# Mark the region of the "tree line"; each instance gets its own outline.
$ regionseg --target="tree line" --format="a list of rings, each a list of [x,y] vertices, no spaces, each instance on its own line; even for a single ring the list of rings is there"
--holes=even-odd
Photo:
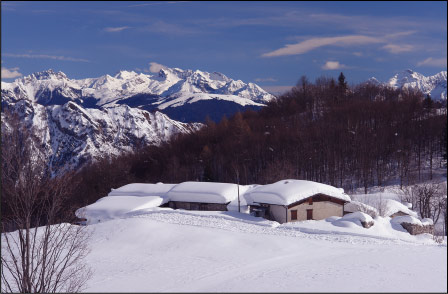
[[[105,195],[112,189],[131,182],[154,183],[158,182],[173,183],[192,181],[238,182],[242,184],[264,184],[287,178],[310,180],[341,187],[349,191],[362,187],[366,193],[371,186],[380,186],[397,178],[401,186],[432,179],[434,170],[446,163],[446,135],[447,131],[446,106],[413,89],[394,89],[388,86],[364,83],[349,87],[342,72],[337,81],[324,77],[319,78],[313,83],[302,76],[296,86],[257,112],[249,110],[228,118],[224,116],[218,124],[207,118],[204,128],[192,134],[180,134],[159,146],[145,146],[131,153],[113,157],[106,156],[80,171],[77,176],[80,183],[75,190],[74,198],[79,205],[88,204]]]

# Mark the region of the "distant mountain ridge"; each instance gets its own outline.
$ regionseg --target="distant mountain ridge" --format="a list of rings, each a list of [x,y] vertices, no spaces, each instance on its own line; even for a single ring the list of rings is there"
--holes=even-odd
[[[164,68],[154,75],[148,75],[131,71],[121,71],[113,76],[105,75],[98,78],[77,79],[69,79],[65,73],[51,70],[36,73],[17,79],[11,83],[1,82],[2,110],[7,109],[19,115],[21,122],[26,124],[37,132],[51,168],[57,174],[62,169],[76,169],[97,158],[117,155],[125,151],[131,151],[138,146],[151,145],[158,145],[169,140],[175,134],[191,132],[200,128],[202,124],[193,122],[203,121],[208,116],[218,121],[223,115],[230,115],[249,108],[256,109],[263,107],[273,96],[254,84],[231,79],[221,73],[216,72],[210,73],[198,71]],[[2,130],[7,130],[9,122],[8,117],[2,116]],[[187,124],[174,119],[183,120]]]
[[[185,70],[177,68],[163,68],[157,74],[149,75],[132,71],[121,71],[113,76],[105,75],[98,78],[77,79],[70,79],[62,72],[56,72],[49,70],[32,74],[16,80],[11,83],[2,83],[2,97],[7,96],[13,99],[27,99],[43,105],[61,105],[67,102],[71,101],[88,108],[99,108],[119,104],[125,104],[151,111],[156,110],[170,112],[169,110],[178,107],[188,106],[190,109],[193,104],[209,100],[214,102],[221,109],[220,104],[233,105],[231,111],[227,113],[223,107],[223,113],[216,120],[220,119],[223,114],[230,115],[239,110],[243,110],[248,107],[256,109],[262,107],[275,97],[254,84],[231,79],[221,73],[215,72],[211,73],[199,71]],[[201,122],[206,116],[205,109],[197,109],[202,112]],[[189,122],[194,121],[187,116],[184,121]]]
[[[447,71],[442,71],[434,75],[427,77],[421,74],[410,69],[408,69],[403,71],[396,74],[386,82],[382,83],[375,78],[374,77],[370,78],[367,82],[375,84],[384,84],[390,86],[394,88],[416,88],[426,95],[429,94],[433,100],[447,100]]]

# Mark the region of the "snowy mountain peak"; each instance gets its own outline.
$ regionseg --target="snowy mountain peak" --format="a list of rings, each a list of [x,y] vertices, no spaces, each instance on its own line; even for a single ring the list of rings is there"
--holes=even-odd
[[[136,72],[132,71],[121,70],[115,74],[113,78],[120,79],[126,80],[134,77],[138,75]]]
[[[34,73],[24,77],[20,79],[25,81],[36,80],[52,80],[50,79],[60,80],[67,79],[67,77],[64,73],[60,71],[56,72],[52,69],[50,69],[48,70]]]
[[[420,90],[425,95],[429,94],[434,100],[446,100],[447,98],[446,94],[447,82],[447,71],[443,71],[436,74],[432,76],[427,77],[421,74],[410,69],[406,69],[396,74],[385,83],[384,84],[392,87],[397,89],[404,88],[416,88]],[[373,77],[365,82],[376,84],[382,84],[375,78]]]
[[[374,85],[378,85],[382,83],[377,79],[374,77],[369,78],[366,82],[366,83]]]

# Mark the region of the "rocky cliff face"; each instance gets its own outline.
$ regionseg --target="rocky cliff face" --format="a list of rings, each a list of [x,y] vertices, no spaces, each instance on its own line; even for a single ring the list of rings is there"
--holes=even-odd
[[[187,124],[178,122],[171,119],[161,112],[152,113],[144,110],[132,108],[126,105],[119,105],[97,109],[93,108],[85,108],[71,101],[61,105],[43,105],[28,99],[20,99],[15,101],[5,98],[2,102],[2,108],[6,111],[18,114],[22,123],[26,124],[34,130],[41,142],[40,147],[48,159],[50,167],[55,174],[67,169],[77,169],[86,163],[101,157],[110,157],[127,151],[131,151],[138,146],[151,145],[157,145],[170,139],[174,134],[187,133],[200,128],[201,124],[197,123]],[[8,117],[2,115],[2,132],[10,127]]]

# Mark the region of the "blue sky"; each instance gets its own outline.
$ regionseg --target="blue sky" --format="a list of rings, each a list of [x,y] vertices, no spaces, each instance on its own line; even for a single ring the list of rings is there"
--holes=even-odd
[[[232,78],[255,83],[273,91],[294,85],[303,74],[312,81],[319,76],[337,77],[342,70],[350,83],[357,83],[374,76],[384,82],[399,71],[410,68],[425,75],[432,75],[447,68],[447,1],[433,2],[424,1],[411,2],[289,2],[202,2],[178,1],[156,2],[119,1],[101,2],[32,2],[1,1],[1,46],[2,80],[11,81],[15,78],[51,68],[65,72],[71,78],[97,77],[107,74],[113,75],[120,70],[131,70],[149,73],[160,64],[171,67],[223,73]]]

